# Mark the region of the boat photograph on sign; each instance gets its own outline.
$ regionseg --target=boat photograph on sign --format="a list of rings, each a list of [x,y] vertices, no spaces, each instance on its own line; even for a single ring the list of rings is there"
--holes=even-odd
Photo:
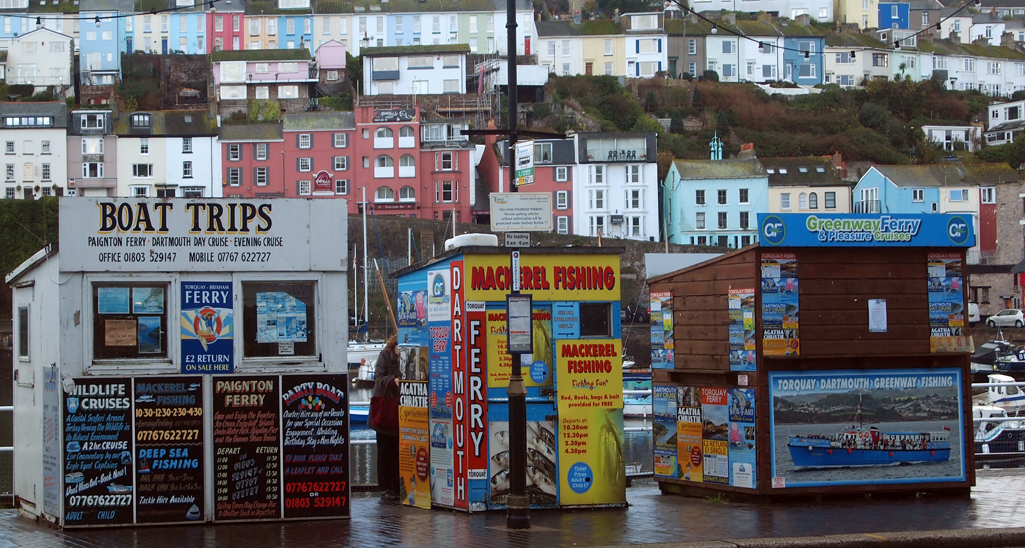
[[[815,374],[788,372],[770,372],[771,417],[773,448],[773,477],[784,478],[786,487],[879,483],[898,481],[957,481],[964,477],[963,442],[958,435],[962,418],[960,371],[956,369],[923,370],[820,371]]]

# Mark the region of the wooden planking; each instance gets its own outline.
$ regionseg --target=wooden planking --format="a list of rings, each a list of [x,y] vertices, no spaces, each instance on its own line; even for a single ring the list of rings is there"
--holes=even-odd
[[[929,249],[909,247],[903,248],[889,248],[883,247],[857,248],[822,247],[820,248],[805,248],[798,252],[802,254],[798,262],[799,276],[802,265],[845,265],[853,262],[852,256],[857,255],[856,260],[858,264],[878,265],[900,263],[919,264],[924,278],[927,267],[927,254],[934,251],[950,251],[943,249]],[[814,250],[810,253],[806,252]]]
[[[833,325],[867,325],[868,319],[868,312],[867,299],[854,304],[856,308],[841,307],[839,306],[820,309],[802,306],[800,320],[802,328],[806,325],[820,325],[824,326]],[[887,321],[889,325],[929,323],[928,310],[921,307],[899,307],[887,299]]]
[[[889,324],[887,332],[872,332],[860,329],[861,326],[807,326],[802,323],[799,334],[803,345],[806,340],[827,342],[873,340],[883,344],[897,344],[899,340],[894,338],[893,333],[900,333],[904,340],[924,339],[927,344],[931,334],[929,324],[907,324],[897,325]]]
[[[924,294],[883,296],[877,295],[860,295],[810,296],[800,295],[801,319],[803,324],[804,312],[817,311],[855,311],[863,309],[867,311],[868,299],[873,298],[886,298],[888,316],[891,309],[895,311],[917,310],[927,318],[929,309],[928,297]]]
[[[812,339],[807,341],[804,337],[804,331],[801,331],[800,351],[802,356],[808,357],[819,356],[835,356],[840,354],[848,356],[875,356],[918,355],[927,354],[931,351],[928,335],[924,338],[898,340],[900,339],[876,340],[822,340]]]
[[[869,278],[845,278],[799,279],[799,285],[800,297],[811,296],[846,294],[871,295],[902,295],[917,294],[928,295],[928,279],[906,278],[883,279]]]

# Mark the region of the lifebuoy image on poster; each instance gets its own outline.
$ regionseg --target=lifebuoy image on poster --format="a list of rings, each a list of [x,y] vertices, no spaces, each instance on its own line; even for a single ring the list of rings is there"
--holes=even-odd
[[[282,474],[285,518],[336,517],[349,515],[349,424],[347,394],[347,376],[343,374],[331,375],[283,375],[281,392],[283,437]]]
[[[137,498],[136,503],[136,523],[184,522],[201,520],[204,516],[204,466],[203,443],[204,418],[202,385],[196,377],[137,377],[134,384],[136,477]]]
[[[181,282],[181,373],[186,374],[225,374],[233,372],[234,336],[232,282]]]
[[[769,375],[773,484],[789,487],[888,483],[965,481],[964,442],[960,435],[963,416],[961,373],[958,368],[939,369],[773,372]]]
[[[280,518],[280,415],[278,376],[252,376],[248,377],[215,377],[213,384],[213,420],[214,486],[215,490],[214,509],[216,520],[244,520]]]
[[[133,489],[132,396],[132,388],[129,379],[74,379],[74,387],[64,395],[64,522],[66,526],[129,524],[133,522],[134,493]]]

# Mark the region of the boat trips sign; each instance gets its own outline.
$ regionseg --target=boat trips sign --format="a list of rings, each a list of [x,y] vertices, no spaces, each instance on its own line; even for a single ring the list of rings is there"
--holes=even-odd
[[[955,368],[915,369],[769,372],[773,488],[889,483],[957,482],[966,480],[964,453],[962,384],[961,371]]]
[[[758,215],[759,241],[763,246],[797,247],[891,247],[895,246],[936,247],[971,247],[976,244],[971,215],[947,214],[800,214],[772,213]]]

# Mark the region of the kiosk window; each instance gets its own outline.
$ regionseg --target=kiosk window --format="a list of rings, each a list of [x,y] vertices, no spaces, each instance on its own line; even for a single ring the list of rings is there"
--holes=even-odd
[[[30,355],[29,350],[30,346],[29,331],[29,307],[19,307],[18,312],[18,357],[22,359],[29,359]]]
[[[93,285],[94,336],[93,345],[95,359],[167,358],[167,339],[166,284],[144,283],[104,283]]]
[[[610,303],[582,303],[580,305],[580,333],[581,337],[611,337],[612,333],[611,328],[611,307]]]
[[[315,332],[315,303],[316,285],[314,281],[301,282],[244,282],[242,286],[244,305],[243,325],[245,334],[244,353],[246,357],[316,356]]]

